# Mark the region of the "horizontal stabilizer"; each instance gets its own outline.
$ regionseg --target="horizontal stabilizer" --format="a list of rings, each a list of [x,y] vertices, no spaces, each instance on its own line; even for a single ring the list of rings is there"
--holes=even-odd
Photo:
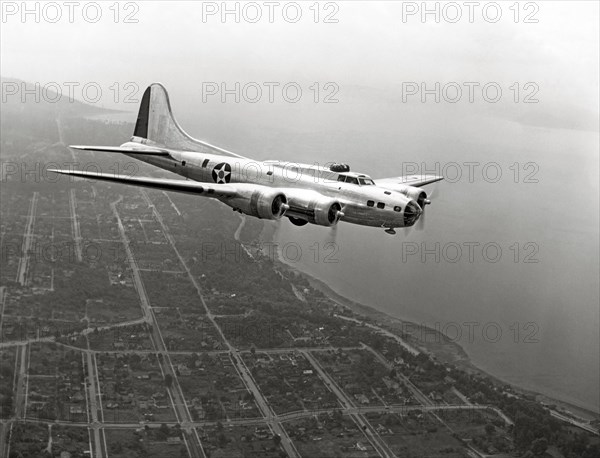
[[[234,197],[237,193],[236,189],[232,186],[225,184],[206,183],[186,180],[178,180],[157,178],[141,177],[131,177],[115,174],[108,174],[92,172],[52,169],[47,170],[51,172],[82,178],[132,185],[155,189],[198,195],[204,194],[208,197]]]
[[[395,177],[380,179],[375,179],[376,185],[393,190],[396,185],[402,185],[418,187],[430,184],[444,179],[444,176],[428,175],[407,175]]]

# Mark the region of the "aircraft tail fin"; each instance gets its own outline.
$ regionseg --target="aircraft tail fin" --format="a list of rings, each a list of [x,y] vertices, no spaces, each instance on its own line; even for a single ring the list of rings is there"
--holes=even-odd
[[[134,131],[132,141],[183,151],[190,151],[209,154],[217,154],[236,157],[242,156],[193,138],[186,133],[179,125],[173,115],[168,94],[164,86],[159,83],[153,83],[146,90],[143,95]]]

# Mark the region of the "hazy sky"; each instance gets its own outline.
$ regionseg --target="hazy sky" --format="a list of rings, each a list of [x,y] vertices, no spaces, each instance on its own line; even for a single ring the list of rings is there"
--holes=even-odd
[[[455,23],[450,22],[458,11],[438,2],[430,2],[428,8],[440,8],[439,24],[431,14],[423,22],[420,13],[403,17],[413,7],[421,8],[421,2],[341,2],[319,5],[319,22],[315,24],[313,2],[300,2],[301,19],[292,24],[296,8],[283,1],[273,11],[273,23],[269,22],[269,5],[262,1],[246,7],[244,2],[228,2],[228,8],[240,7],[240,22],[236,24],[234,15],[227,15],[224,22],[220,14],[202,16],[213,8],[222,9],[222,2],[151,2],[121,4],[117,24],[109,2],[100,2],[101,19],[92,24],[97,9],[82,1],[73,11],[73,22],[69,23],[69,7],[63,2],[27,2],[27,8],[40,13],[23,16],[21,2],[4,2],[1,29],[1,75],[44,84],[51,82],[98,82],[103,89],[104,103],[110,105],[110,84],[134,81],[142,88],[152,81],[162,81],[176,94],[184,95],[192,85],[205,81],[249,82],[334,81],[341,86],[355,84],[386,89],[406,81],[480,81],[497,81],[507,86],[514,81],[536,81],[546,96],[545,100],[598,111],[598,2],[539,2],[519,5],[519,23],[514,23],[515,11],[510,9],[512,2],[500,2],[501,19],[492,24],[496,10],[488,7],[484,18],[483,8],[491,2],[480,2],[470,24],[468,5],[457,2],[463,16]],[[258,22],[250,23],[258,10],[263,14]],[[128,14],[138,23],[124,23]],[[324,23],[327,14],[338,23]],[[538,23],[524,23],[528,14]],[[188,96],[202,98],[200,90]],[[52,23],[58,12],[61,18]]]

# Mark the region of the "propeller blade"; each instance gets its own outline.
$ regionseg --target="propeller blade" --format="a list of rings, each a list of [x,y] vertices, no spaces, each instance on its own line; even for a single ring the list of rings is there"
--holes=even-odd
[[[425,215],[426,213],[424,208],[420,217],[415,226],[416,226],[417,231],[423,231],[425,227]]]
[[[428,196],[429,199],[432,200],[437,196],[438,192],[438,187],[437,185],[433,187],[431,192]]]

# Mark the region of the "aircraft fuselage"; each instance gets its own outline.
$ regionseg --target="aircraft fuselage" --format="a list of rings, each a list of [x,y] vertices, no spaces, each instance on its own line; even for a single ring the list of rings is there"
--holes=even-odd
[[[420,207],[411,199],[399,192],[380,187],[375,184],[369,185],[354,184],[338,181],[340,176],[345,176],[350,174],[334,172],[322,166],[276,161],[256,161],[250,159],[182,151],[170,151],[170,157],[129,155],[134,158],[180,175],[190,180],[220,184],[233,183],[243,183],[260,185],[282,190],[288,197],[290,208],[286,214],[294,217],[294,207],[299,207],[319,195],[335,199],[342,205],[344,222],[377,227],[403,227],[413,225],[420,213]],[[370,178],[361,174],[351,174],[357,176]],[[409,213],[404,212],[410,204]],[[229,205],[228,201],[222,201]]]

